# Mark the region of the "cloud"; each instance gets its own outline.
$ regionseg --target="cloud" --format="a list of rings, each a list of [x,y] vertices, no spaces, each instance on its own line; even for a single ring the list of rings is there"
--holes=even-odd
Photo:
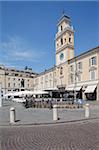
[[[10,66],[13,65],[11,66],[15,65],[13,66],[19,66],[19,64],[21,65],[28,64],[28,63],[32,65],[33,62],[40,62],[42,58],[43,59],[45,57],[46,53],[44,51],[38,50],[34,48],[30,45],[29,44],[28,42],[21,38],[17,36],[15,37],[9,37],[5,42],[4,40],[1,44],[0,42],[0,46],[1,62],[3,64],[10,64]]]

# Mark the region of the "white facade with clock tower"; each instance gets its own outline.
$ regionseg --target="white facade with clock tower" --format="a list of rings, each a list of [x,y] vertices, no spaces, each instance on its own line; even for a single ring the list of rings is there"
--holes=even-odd
[[[58,32],[56,34],[56,40],[55,38],[56,42],[56,66],[57,66],[67,61],[68,60],[72,59],[73,57],[74,59],[74,31],[72,25],[71,27],[71,22],[70,17],[69,17],[65,15],[63,15],[60,19],[57,26],[58,28]]]

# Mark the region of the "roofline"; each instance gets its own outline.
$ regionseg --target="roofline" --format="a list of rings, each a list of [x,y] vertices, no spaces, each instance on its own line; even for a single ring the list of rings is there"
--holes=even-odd
[[[31,71],[23,70],[18,70],[14,68],[8,68],[4,66],[2,67],[0,67],[0,69],[7,71],[11,71],[23,73],[28,73],[31,74],[29,73],[36,75],[38,74],[36,73]]]
[[[60,23],[65,19],[70,22],[71,22],[71,18],[68,16],[64,14],[62,16],[58,21],[57,27],[58,26],[59,26]]]
[[[54,66],[48,69],[45,69],[45,71],[43,71],[35,76],[34,79],[36,77],[40,77],[38,76],[48,73],[56,68],[55,64]]]
[[[80,59],[78,58],[88,54],[96,51],[96,52],[99,51],[99,46],[96,47],[82,53],[77,56],[76,56],[73,58],[67,61],[70,61],[68,62],[75,60],[76,59]]]
[[[87,51],[80,54],[81,55],[76,56],[73,58],[64,62],[65,63],[59,64],[57,67],[56,65],[51,68],[40,73],[36,76],[33,78],[40,77],[42,75],[47,73],[51,71],[52,70],[53,70],[58,67],[67,63],[67,62],[70,63],[70,62],[75,60],[77,58],[78,60],[80,56],[81,57],[88,54],[89,53],[95,52],[94,51],[94,50],[98,51],[99,47],[99,46],[96,47],[91,49]]]

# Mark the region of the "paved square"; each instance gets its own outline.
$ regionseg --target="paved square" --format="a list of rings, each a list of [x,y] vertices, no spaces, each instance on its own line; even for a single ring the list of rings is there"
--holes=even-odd
[[[0,128],[1,142],[1,149],[4,150],[99,150],[99,120],[94,120],[92,121],[80,122],[63,124],[55,125],[51,125],[41,126],[43,125],[37,126],[28,126],[6,127],[2,127]]]

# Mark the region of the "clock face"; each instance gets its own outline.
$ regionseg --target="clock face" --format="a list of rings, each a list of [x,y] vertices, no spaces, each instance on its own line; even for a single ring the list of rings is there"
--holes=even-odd
[[[64,54],[62,52],[60,55],[60,60],[63,60],[64,58]]]

